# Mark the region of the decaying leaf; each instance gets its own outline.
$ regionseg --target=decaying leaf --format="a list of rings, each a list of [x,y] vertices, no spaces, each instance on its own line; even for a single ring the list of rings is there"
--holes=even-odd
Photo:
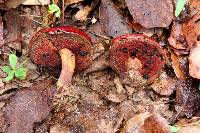
[[[170,77],[165,73],[167,72],[163,72],[160,76],[155,82],[151,84],[151,86],[154,90],[155,91],[161,95],[167,95],[167,96],[171,95],[176,88],[177,82],[178,81]]]
[[[173,6],[171,0],[150,0],[146,1],[142,0],[125,0],[130,13],[135,21],[141,25],[146,28],[164,27],[168,27],[170,24],[173,18]]]
[[[189,70],[190,76],[194,77],[195,78],[200,79],[200,42],[198,42],[196,47],[195,47],[190,50],[189,61]]]
[[[128,120],[123,128],[122,133],[171,133],[169,128],[168,123],[165,118],[163,118],[160,114],[156,113],[152,113],[146,112],[144,113],[138,114],[133,117],[129,120]]]
[[[46,5],[50,4],[50,0],[26,0],[21,4],[26,5]]]
[[[12,97],[10,99],[6,105],[5,110],[6,119],[9,124],[9,126],[7,130],[8,133],[22,133],[29,132],[32,130],[34,122],[39,122],[43,120],[48,114],[51,108],[48,104],[49,97],[48,94],[49,89],[51,85],[51,81],[47,80],[45,81],[41,81],[28,88],[23,88],[17,91],[15,95]]]
[[[176,123],[175,124],[178,128],[179,126],[179,131],[178,129],[177,133],[199,133],[200,129],[200,124],[199,126],[200,121],[199,117],[193,117],[190,119],[182,118]]]
[[[0,6],[0,7],[7,8],[15,8],[21,4],[21,3],[25,1],[26,0],[7,0],[1,5]]]
[[[85,21],[87,18],[87,17],[91,10],[91,7],[90,6],[86,6],[84,7],[77,12],[75,16],[76,19],[81,21]]]
[[[171,53],[171,57],[172,63],[171,61],[172,65],[172,66],[176,75],[179,79],[185,80],[186,78],[183,71],[181,69],[180,64],[180,60],[181,60],[179,56],[176,56],[173,52],[169,52]]]
[[[65,0],[64,3],[65,1],[65,6],[66,6],[77,3],[82,1],[84,0]]]
[[[189,19],[185,19],[187,20],[181,23],[178,21],[176,21],[173,23],[172,30],[169,40],[170,45],[171,45],[176,48],[181,49],[193,48],[191,47],[195,46],[199,36],[200,24],[199,20],[200,18],[200,1],[198,0],[190,0],[188,6],[189,4],[188,12],[192,14],[192,15],[193,16],[187,16],[191,18]],[[192,12],[196,12],[196,14],[192,13]]]
[[[172,27],[171,33],[169,38],[168,39],[170,45],[177,49],[185,50],[188,51],[188,47],[189,48],[185,38],[185,36],[182,30],[182,24],[180,22],[174,21]]]
[[[2,47],[4,43],[3,32],[3,23],[2,16],[0,16],[0,49]]]
[[[99,17],[102,28],[102,29],[108,36],[115,37],[126,34],[131,33],[131,30],[118,11],[115,7],[113,3],[109,0],[101,0],[100,9],[100,17]]]
[[[67,120],[67,122],[65,125],[65,126],[69,126],[70,131],[73,132],[80,132],[95,133],[93,132],[102,133],[113,133],[117,130],[119,125],[117,123],[119,120],[119,124],[121,122],[119,116],[119,112],[115,109],[113,108],[109,109],[104,107],[100,107],[90,106],[86,104],[82,103],[81,105],[78,105],[78,109],[65,117],[65,120]]]
[[[190,20],[185,22],[184,24],[183,22],[183,32],[185,36],[187,42],[190,48],[196,45],[196,43],[198,39],[200,27],[200,21],[199,23],[200,15],[200,1],[196,0],[192,0],[188,3],[190,3],[190,10],[197,10],[198,13],[193,16]]]
[[[190,83],[186,82],[180,82],[177,87],[176,92],[176,102],[175,109],[177,112],[178,116],[185,115],[188,117],[190,117],[198,111],[200,107],[200,91],[193,87],[192,87]]]
[[[159,114],[157,113],[153,113],[152,115],[144,120],[144,123],[141,128],[141,133],[155,133],[153,132],[162,133],[171,133],[171,131],[168,124],[167,120]]]
[[[20,22],[19,12],[17,10],[13,9],[14,10],[10,10],[5,13],[4,17],[3,17],[6,23],[7,34],[5,34],[5,42],[8,46],[12,48],[20,51],[21,50],[21,46],[22,38],[20,25],[21,21]]]

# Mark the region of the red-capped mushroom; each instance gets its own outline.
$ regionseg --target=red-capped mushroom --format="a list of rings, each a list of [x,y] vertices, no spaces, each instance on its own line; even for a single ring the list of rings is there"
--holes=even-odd
[[[91,47],[92,45],[90,37],[84,32],[78,29],[74,28],[70,26],[63,26],[61,27],[47,28],[39,31],[34,35],[29,44],[29,55],[32,60],[35,64],[40,65],[46,67],[59,67],[62,63],[62,68],[60,76],[58,80],[57,86],[59,87],[70,86],[72,77],[74,72],[79,72],[87,68],[91,63]]]
[[[110,49],[109,50],[109,63],[112,69],[113,68],[119,74],[124,83],[126,83],[135,86],[139,86],[144,85],[150,83],[156,78],[158,77],[165,63],[164,53],[163,52],[161,47],[157,42],[150,38],[146,36],[138,34],[127,34],[129,35],[124,35],[116,38],[112,40],[112,44]]]

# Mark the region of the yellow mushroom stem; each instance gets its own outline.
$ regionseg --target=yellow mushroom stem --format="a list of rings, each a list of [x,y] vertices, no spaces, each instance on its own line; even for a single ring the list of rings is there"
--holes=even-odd
[[[69,87],[71,84],[72,77],[74,73],[75,65],[75,56],[72,52],[72,51],[66,48],[59,50],[59,52],[62,62],[62,68],[60,76],[57,83],[57,87],[60,88]]]

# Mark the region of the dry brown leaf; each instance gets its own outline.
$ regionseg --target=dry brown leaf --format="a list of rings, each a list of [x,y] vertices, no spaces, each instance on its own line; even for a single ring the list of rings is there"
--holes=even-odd
[[[116,109],[112,108],[109,109],[104,106],[100,107],[98,107],[92,106],[84,103],[80,103],[82,104],[77,106],[79,107],[76,112],[73,112],[66,116],[65,119],[65,120],[69,121],[65,124],[65,126],[69,126],[71,132],[76,132],[97,133],[113,133],[109,131],[116,131],[114,130],[118,128],[115,127],[119,125],[116,123],[120,120],[119,116],[119,112]]]
[[[5,120],[5,117],[3,111],[0,110],[0,132],[2,132],[2,133],[6,131],[4,131],[6,122]]]
[[[190,0],[189,2],[190,6],[190,10],[197,10],[198,13],[194,15],[190,20],[189,18],[189,21],[184,22],[183,25],[183,29],[182,29],[185,36],[185,38],[190,48],[196,45],[197,40],[199,35],[200,27],[200,21],[199,23],[200,15],[200,1],[198,0]]]
[[[171,133],[171,131],[168,124],[167,120],[159,114],[155,113],[152,114],[152,115],[144,120],[144,123],[141,128],[141,133],[157,133],[155,132],[160,133]]]
[[[163,118],[160,114],[156,113],[150,114],[152,113],[146,112],[144,113],[138,114],[133,117],[129,120],[128,120],[123,128],[123,129],[121,133],[171,133],[170,129],[169,128],[168,123],[165,118]]]
[[[108,58],[108,53],[106,53],[104,54],[92,62],[91,66],[84,71],[86,73],[91,73],[92,72],[104,70],[109,67]]]
[[[178,56],[176,56],[173,52],[169,52],[171,53],[171,57],[172,63],[171,61],[172,65],[172,66],[176,75],[179,79],[185,80],[186,78],[183,72],[180,67],[180,61]]]
[[[66,133],[71,131],[66,127],[62,125],[57,124],[55,125],[50,128],[50,133]]]
[[[2,16],[0,16],[0,49],[2,47],[4,43],[3,32],[4,26],[3,28],[3,23]]]
[[[171,0],[150,0],[146,1],[142,0],[125,0],[130,13],[135,21],[141,25],[146,28],[164,27],[168,27],[170,24],[173,18],[173,6]]]
[[[4,4],[5,7],[10,8],[15,8],[21,4],[21,3],[25,1],[26,0],[6,0],[6,2]],[[1,4],[0,6],[1,8]]]
[[[77,12],[75,16],[75,19],[82,21],[86,21],[87,19],[87,17],[91,10],[91,7],[90,6],[86,6],[84,7]]]
[[[21,3],[24,5],[46,5],[50,4],[50,0],[25,0],[25,1]]]
[[[171,95],[176,88],[177,82],[178,81],[170,77],[165,73],[167,72],[163,72],[160,76],[155,82],[151,84],[151,86],[154,90],[155,91],[161,95],[167,95],[167,96]]]
[[[7,1],[5,0],[0,0],[0,4],[1,4]]]
[[[47,80],[45,81],[41,81],[35,84],[31,87],[18,90],[16,94],[12,97],[10,99],[6,105],[5,110],[6,119],[9,124],[9,126],[7,130],[8,133],[22,133],[29,132],[32,130],[34,122],[39,122],[43,120],[48,114],[51,108],[48,104],[49,97],[48,96],[48,90],[50,86],[51,82],[52,81]]]
[[[188,50],[188,48],[193,48],[191,47],[195,46],[199,36],[200,26],[200,20],[199,22],[200,16],[200,1],[198,0],[190,0],[189,2],[188,0],[189,9],[187,9],[187,13],[188,12],[192,14],[189,14],[193,16],[187,16],[190,18],[181,23],[182,22],[177,21],[174,21],[172,28],[172,31],[169,40],[170,45],[171,45],[175,48],[179,49],[183,49]],[[195,15],[193,14],[192,13],[193,12],[197,12]]]
[[[65,6],[66,6],[77,3],[82,1],[84,0],[65,0],[64,3],[65,1]]]
[[[99,17],[102,28],[103,31],[109,36],[115,37],[126,34],[131,33],[131,30],[118,11],[115,7],[113,3],[109,0],[101,0],[100,9],[100,17]]]
[[[182,29],[182,24],[180,22],[174,21],[172,27],[171,33],[169,38],[168,39],[170,45],[177,49],[185,50],[189,50],[187,49],[189,48],[185,38],[184,32],[183,34]]]
[[[195,47],[190,50],[189,61],[189,70],[190,76],[194,77],[195,78],[200,79],[200,42],[198,42],[196,47]]]
[[[181,128],[176,132],[179,133],[199,133],[200,129],[200,125],[199,124],[200,120],[199,117],[193,117],[190,119],[182,118],[175,124],[178,128],[179,127]]]
[[[20,22],[19,12],[16,10],[10,10],[6,12],[3,18],[4,18],[6,24],[7,34],[5,34],[5,43],[10,47],[17,50],[21,50],[21,46],[22,38],[20,26],[21,20]]]
[[[195,88],[192,87],[190,83],[184,82],[180,82],[177,87],[176,92],[176,102],[175,109],[177,112],[177,116],[187,115],[185,116],[190,117],[198,111],[200,107],[200,91]]]

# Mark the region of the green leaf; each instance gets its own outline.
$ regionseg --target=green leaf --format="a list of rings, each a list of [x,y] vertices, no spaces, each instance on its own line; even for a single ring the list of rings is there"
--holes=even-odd
[[[10,71],[8,74],[8,75],[5,79],[4,77],[4,81],[8,82],[9,81],[13,79],[14,78],[14,74],[15,72],[14,71]]]
[[[181,127],[175,126],[171,126],[170,124],[170,129],[172,133],[175,133],[181,129]]]
[[[60,18],[61,14],[61,11],[60,10],[56,12],[55,15],[56,17]]]
[[[9,74],[12,70],[11,70],[10,66],[3,66],[2,69],[5,73]]]
[[[15,71],[15,75],[17,78],[22,80],[26,78],[28,69],[26,68],[22,68],[24,67],[20,68],[16,70]]]
[[[176,6],[175,15],[176,17],[180,15],[181,11],[183,10],[186,3],[186,0],[178,0]]]
[[[56,17],[60,17],[61,13],[61,11],[58,5],[55,4],[51,4],[48,6],[49,10],[48,12],[51,14],[55,13]]]
[[[9,54],[9,62],[12,69],[15,69],[17,64],[17,56],[14,54]]]

